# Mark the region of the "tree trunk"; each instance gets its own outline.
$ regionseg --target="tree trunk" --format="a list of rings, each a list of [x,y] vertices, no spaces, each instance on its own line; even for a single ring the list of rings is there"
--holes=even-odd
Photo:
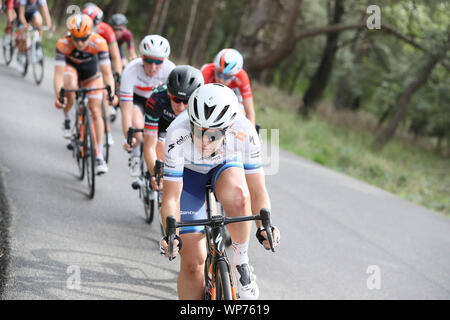
[[[186,31],[182,48],[180,56],[181,61],[186,61],[187,59],[187,51],[190,43],[191,35],[194,23],[197,10],[198,6],[199,0],[193,0],[193,4],[192,4],[188,23],[186,29]]]
[[[69,16],[66,11],[71,2],[70,0],[58,0],[60,1],[55,1],[55,2],[51,10],[51,16],[53,17],[57,17],[55,18],[57,26],[62,26],[66,21],[66,20]]]
[[[157,0],[156,5],[156,6],[151,7],[152,12],[151,13],[150,18],[148,21],[148,23],[145,29],[147,35],[148,34],[152,34],[154,31],[156,29],[159,18],[164,0]]]
[[[327,85],[332,71],[335,58],[338,47],[338,42],[339,32],[332,32],[327,34],[327,38],[326,43],[319,66],[318,67],[303,98],[303,106],[298,110],[302,115],[307,116],[315,106],[322,95]],[[340,21],[344,12],[343,0],[335,0],[333,17],[330,24],[338,24]]]
[[[426,82],[428,78],[432,72],[437,63],[442,59],[443,55],[434,55],[428,57],[426,64],[422,67],[415,80],[410,83],[399,96],[395,104],[397,107],[394,114],[393,118],[387,128],[380,132],[375,141],[374,146],[377,149],[383,147],[394,135],[397,128],[399,124],[406,114],[407,106],[413,96]]]
[[[236,38],[234,47],[238,50],[245,56],[251,57],[255,49],[257,42],[257,34],[265,25],[271,17],[271,12],[274,4],[274,0],[258,0],[258,2],[255,9],[250,11],[253,13],[248,18],[245,14],[241,18],[241,24],[242,28]]]
[[[165,0],[164,3],[164,5],[162,9],[161,16],[160,16],[157,30],[156,34],[162,35],[165,27],[166,26],[168,11],[170,4],[170,0]]]
[[[208,11],[208,19],[205,25],[204,24],[203,30],[197,43],[193,51],[191,60],[195,60],[192,58],[196,56],[195,63],[203,65],[205,63],[205,59],[207,48],[207,43],[210,32],[213,28],[213,24],[216,18],[218,10],[219,5],[219,1],[214,1],[211,5]]]
[[[303,59],[299,64],[297,68],[296,72],[292,80],[288,89],[289,94],[291,95],[293,94],[299,78],[306,64],[306,59]]]
[[[279,33],[283,36],[279,44],[274,47],[264,51],[262,54],[250,54],[246,60],[246,70],[250,73],[258,73],[264,69],[277,66],[280,62],[292,53],[296,46],[295,26],[299,15],[302,1],[300,0],[291,0],[288,6],[288,13],[287,11],[283,30]],[[252,53],[256,47],[256,43],[250,43],[251,49],[247,49]]]

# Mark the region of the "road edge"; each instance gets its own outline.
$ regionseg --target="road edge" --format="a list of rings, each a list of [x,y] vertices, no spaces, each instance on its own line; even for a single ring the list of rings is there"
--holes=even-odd
[[[6,195],[3,172],[0,169],[0,301],[2,298],[7,278],[7,273],[10,259],[9,258],[10,249],[9,242],[10,211],[9,204]]]

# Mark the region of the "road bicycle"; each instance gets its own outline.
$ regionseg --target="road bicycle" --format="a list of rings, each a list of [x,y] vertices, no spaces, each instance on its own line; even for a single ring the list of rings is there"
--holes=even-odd
[[[8,35],[5,33],[2,40],[3,55],[6,65],[8,66],[11,62],[13,58],[15,48],[14,41],[16,40],[17,36],[14,31],[14,23],[12,23],[10,32]],[[6,36],[10,35],[9,36],[9,37]]]
[[[42,45],[41,41],[41,37],[38,30],[49,31],[48,27],[44,26],[39,29],[30,25],[26,31],[26,43],[25,62],[23,71],[21,76],[25,77],[27,73],[29,65],[31,65],[33,72],[33,77],[37,85],[41,84],[44,76],[44,54]]]
[[[144,207],[145,219],[148,224],[152,223],[156,212],[159,212],[160,206],[161,208],[162,191],[151,189],[151,180],[152,178],[147,168],[143,155],[144,155],[143,148],[143,143],[141,143],[140,176],[132,184],[132,188],[135,190],[139,190],[139,196],[143,203]],[[154,169],[157,185],[159,185],[163,175],[162,175],[164,164],[160,159],[157,159],[155,163]],[[145,129],[137,129],[130,127],[127,133],[127,142],[131,147],[134,133],[143,132]],[[163,235],[164,229],[160,220],[161,231]]]
[[[255,216],[227,217],[220,215],[211,215],[211,209],[208,196],[207,198],[206,207],[207,219],[203,219],[183,222],[177,222],[174,216],[168,216],[166,220],[166,237],[168,245],[169,260],[173,260],[174,241],[176,237],[176,229],[181,227],[204,226],[207,255],[204,268],[205,285],[204,300],[237,300],[234,282],[231,270],[231,266],[225,250],[226,247],[224,239],[225,231],[225,225],[233,223],[256,220],[261,220],[264,230],[272,230],[270,214],[269,210],[264,208],[260,210],[260,214]],[[271,232],[267,232],[267,239],[269,243],[271,251],[274,252],[273,240]],[[211,188],[211,184],[207,184],[207,189]],[[207,196],[209,191],[207,190]]]
[[[59,95],[59,101],[62,105],[64,102],[64,97],[65,93],[76,92],[75,113],[75,119],[72,131],[71,141],[69,149],[73,151],[73,156],[77,164],[78,170],[78,177],[81,181],[86,176],[88,187],[88,197],[92,199],[95,194],[95,162],[97,154],[97,142],[94,124],[93,124],[91,112],[88,106],[88,101],[87,94],[92,91],[107,90],[108,94],[109,100],[112,101],[110,85],[103,88],[94,88],[90,89],[86,88],[74,89],[67,89],[61,88]]]

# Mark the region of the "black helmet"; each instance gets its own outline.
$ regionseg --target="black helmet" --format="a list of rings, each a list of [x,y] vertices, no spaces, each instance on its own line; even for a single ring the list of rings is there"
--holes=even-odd
[[[112,15],[110,22],[111,25],[116,26],[123,26],[127,25],[128,20],[127,20],[126,16],[120,13],[115,13],[117,14]]]
[[[169,75],[167,82],[167,86],[169,93],[176,97],[183,99],[188,99],[193,92],[199,87],[204,84],[204,79],[201,71],[191,66],[187,65],[181,65],[174,68]]]

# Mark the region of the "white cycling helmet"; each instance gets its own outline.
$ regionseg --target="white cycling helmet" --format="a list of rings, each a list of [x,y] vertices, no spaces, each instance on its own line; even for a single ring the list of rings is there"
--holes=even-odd
[[[218,72],[225,75],[229,76],[233,76],[237,74],[241,70],[243,66],[243,58],[241,54],[237,50],[228,48],[229,49],[222,49],[216,56],[214,60],[215,67]]]
[[[152,57],[166,59],[170,54],[170,45],[167,39],[159,35],[147,35],[141,42],[139,47],[141,55]]]
[[[197,126],[203,128],[217,128],[224,129],[229,127],[233,123],[235,118],[238,113],[238,100],[234,92],[226,86],[216,83],[211,83],[198,87],[192,94],[188,102],[188,114],[191,122]]]

